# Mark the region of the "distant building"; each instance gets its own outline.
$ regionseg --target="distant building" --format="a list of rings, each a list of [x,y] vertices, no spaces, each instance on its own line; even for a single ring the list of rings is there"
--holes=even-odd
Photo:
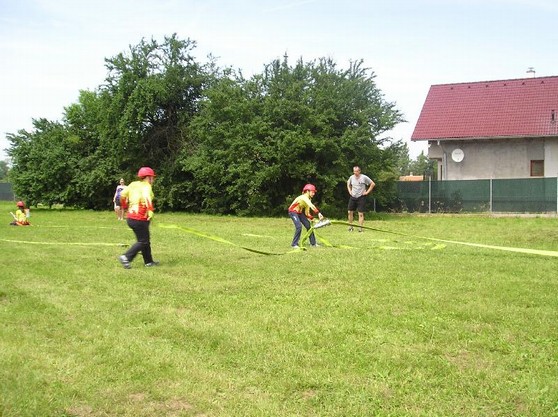
[[[423,181],[424,179],[425,178],[421,175],[412,175],[412,172],[411,175],[401,176],[399,177],[399,181]]]
[[[438,167],[438,180],[549,177],[558,177],[558,76],[546,77],[436,85],[431,86],[411,138],[412,141],[428,141],[428,158],[436,160]]]

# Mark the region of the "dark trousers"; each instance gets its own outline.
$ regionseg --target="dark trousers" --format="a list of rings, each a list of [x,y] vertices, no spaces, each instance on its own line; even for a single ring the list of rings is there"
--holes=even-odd
[[[299,241],[301,237],[302,229],[303,224],[306,230],[310,229],[311,225],[309,221],[303,213],[289,212],[289,216],[292,220],[294,224],[295,228],[295,232],[291,246],[298,246]],[[316,239],[314,233],[312,232],[309,238],[311,245],[316,245]]]
[[[150,242],[150,233],[149,229],[150,225],[150,221],[142,221],[127,218],[127,225],[132,229],[138,241],[130,247],[124,255],[125,255],[130,262],[135,258],[137,254],[141,251],[145,265],[153,261]]]

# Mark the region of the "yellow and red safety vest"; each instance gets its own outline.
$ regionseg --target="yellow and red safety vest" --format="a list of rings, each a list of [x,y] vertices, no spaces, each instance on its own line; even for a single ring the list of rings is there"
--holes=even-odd
[[[305,216],[311,220],[314,219],[310,212],[311,209],[315,214],[319,214],[319,209],[312,203],[310,198],[307,193],[306,193],[297,197],[290,205],[288,210],[289,212],[302,213],[304,212]]]
[[[127,209],[127,218],[142,221],[148,221],[152,217],[154,209],[153,202],[154,196],[150,182],[144,181],[134,181],[122,191],[120,198],[122,207]]]

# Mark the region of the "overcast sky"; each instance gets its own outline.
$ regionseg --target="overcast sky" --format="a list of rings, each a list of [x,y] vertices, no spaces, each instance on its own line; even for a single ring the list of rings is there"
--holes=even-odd
[[[287,53],[292,64],[301,57],[305,62],[328,56],[345,69],[351,60],[362,60],[376,75],[376,82],[387,101],[394,102],[407,121],[386,135],[407,141],[413,158],[426,148],[425,143],[411,144],[410,138],[430,86],[436,84],[521,78],[533,76],[526,71],[533,66],[536,76],[558,75],[558,0],[218,0],[0,0],[0,159],[6,158],[6,134],[32,128],[32,119],[61,120],[65,107],[77,101],[80,90],[95,90],[106,77],[105,58],[110,58],[139,43],[142,38],[159,40],[176,33],[180,39],[190,38],[199,44],[193,52],[199,62],[205,62],[208,54],[216,56],[220,66],[241,69],[246,77],[261,72],[265,64]]]

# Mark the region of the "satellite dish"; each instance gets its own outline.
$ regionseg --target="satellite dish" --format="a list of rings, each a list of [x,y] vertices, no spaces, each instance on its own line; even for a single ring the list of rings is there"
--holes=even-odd
[[[457,148],[452,152],[451,156],[453,161],[457,163],[461,162],[464,158],[464,153],[462,149],[458,148]]]

